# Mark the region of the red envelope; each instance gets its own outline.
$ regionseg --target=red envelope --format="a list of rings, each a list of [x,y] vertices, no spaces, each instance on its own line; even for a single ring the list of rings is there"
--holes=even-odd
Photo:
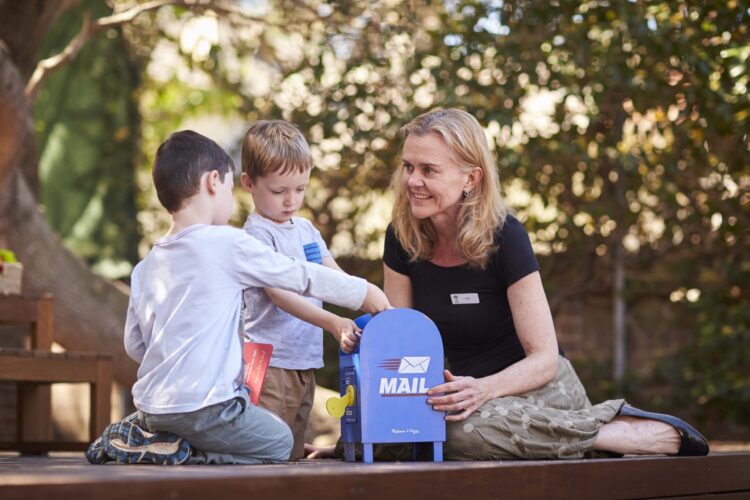
[[[273,350],[273,346],[269,344],[245,342],[243,348],[243,357],[245,365],[244,383],[250,390],[250,399],[253,404],[257,405],[262,389]]]

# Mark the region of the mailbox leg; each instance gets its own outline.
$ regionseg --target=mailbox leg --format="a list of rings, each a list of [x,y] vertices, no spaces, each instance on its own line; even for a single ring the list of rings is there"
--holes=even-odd
[[[363,443],[363,462],[366,463],[373,463],[373,444],[371,443]]]
[[[355,462],[355,444],[346,442],[344,444],[344,460],[347,462]]]
[[[443,460],[443,443],[441,442],[433,442],[433,461],[436,462],[442,462]]]

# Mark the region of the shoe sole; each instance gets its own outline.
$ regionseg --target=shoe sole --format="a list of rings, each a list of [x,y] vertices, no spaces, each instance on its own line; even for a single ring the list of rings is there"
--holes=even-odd
[[[103,434],[102,442],[105,453],[116,463],[129,464],[143,464],[176,465],[185,463],[190,458],[190,447],[187,441],[175,435],[163,432],[151,433],[145,431],[133,423],[124,421],[110,424]]]

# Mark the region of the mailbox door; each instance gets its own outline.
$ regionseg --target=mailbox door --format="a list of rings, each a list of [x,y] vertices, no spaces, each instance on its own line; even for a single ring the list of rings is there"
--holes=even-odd
[[[354,407],[347,407],[345,414],[341,419],[341,433],[343,442],[350,443],[361,442],[361,411],[360,398],[361,398],[359,377],[356,367],[359,363],[355,361],[355,356],[359,357],[359,354],[341,354],[340,359],[340,395],[343,396],[346,392],[347,385],[354,385],[355,389],[355,403]]]

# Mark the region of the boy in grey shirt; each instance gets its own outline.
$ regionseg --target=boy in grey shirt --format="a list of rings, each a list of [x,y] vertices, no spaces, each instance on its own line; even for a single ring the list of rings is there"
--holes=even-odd
[[[304,451],[304,435],[313,403],[315,388],[314,369],[323,367],[322,330],[330,331],[344,351],[350,352],[358,341],[358,328],[351,319],[340,317],[323,309],[321,300],[270,287],[245,290],[245,336],[248,341],[272,344],[274,349],[258,405],[280,416],[292,429],[294,443],[290,460],[302,458]],[[329,251],[318,230],[306,219],[293,216],[302,204],[313,164],[309,145],[296,127],[284,121],[258,121],[249,128],[242,142],[242,187],[253,195],[255,212],[248,217],[244,227],[248,233],[285,255],[341,271]]]

